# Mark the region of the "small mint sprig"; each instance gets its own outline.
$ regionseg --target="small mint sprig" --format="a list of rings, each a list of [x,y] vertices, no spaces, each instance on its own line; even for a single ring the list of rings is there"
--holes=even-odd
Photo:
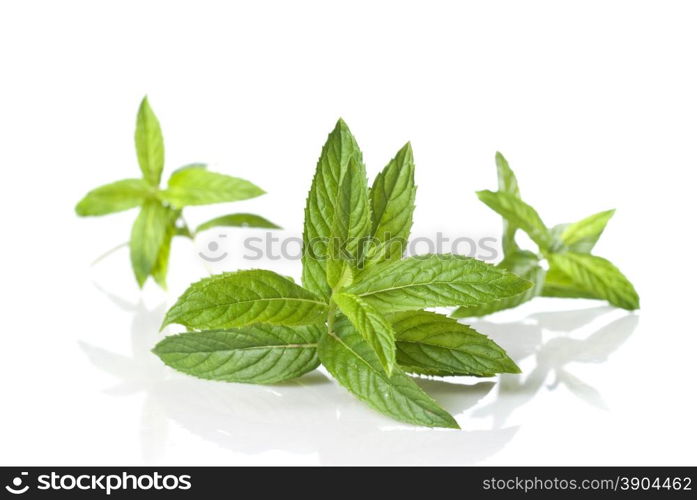
[[[609,210],[597,213],[572,224],[562,224],[549,228],[534,208],[522,200],[517,179],[504,156],[496,152],[499,190],[495,192],[486,190],[477,193],[480,200],[503,217],[503,232],[502,243],[504,258],[498,267],[512,272],[534,283],[532,288],[518,295],[476,307],[467,306],[456,309],[452,316],[458,318],[481,316],[519,305],[537,296],[607,300],[612,305],[629,310],[639,309],[639,297],[632,284],[617,267],[605,258],[592,254],[593,249],[615,211]],[[538,247],[537,252],[521,249],[514,238],[518,229],[525,232]],[[541,264],[542,260],[547,260],[547,270]]]
[[[74,208],[79,216],[101,216],[139,207],[140,211],[132,227],[129,243],[131,263],[138,284],[141,288],[150,275],[162,288],[166,288],[166,279],[172,238],[178,235],[193,239],[196,233],[217,226],[243,226],[265,228],[279,228],[275,224],[260,216],[252,214],[232,214],[216,218],[202,224],[192,231],[185,222],[182,213],[184,207],[245,200],[265,194],[263,190],[250,182],[243,179],[209,171],[204,164],[191,164],[175,170],[168,179],[166,188],[160,187],[165,158],[164,143],[160,124],[146,97],[141,102],[137,117],[135,136],[136,153],[142,177],[121,180],[101,186],[89,192]]]

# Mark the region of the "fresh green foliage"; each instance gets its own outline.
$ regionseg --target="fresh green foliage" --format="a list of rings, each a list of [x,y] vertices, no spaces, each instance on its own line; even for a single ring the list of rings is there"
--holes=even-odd
[[[196,232],[198,233],[214,227],[249,227],[273,229],[279,229],[281,228],[263,217],[254,214],[240,213],[238,214],[231,214],[214,218],[200,225],[196,228]]]
[[[140,212],[133,225],[129,242],[132,267],[138,284],[141,288],[150,275],[162,288],[166,288],[166,279],[171,243],[174,236],[183,236],[193,239],[197,232],[220,226],[242,226],[268,228],[279,227],[260,216],[249,214],[233,214],[215,218],[202,224],[193,233],[187,226],[182,215],[182,209],[188,206],[245,200],[264,194],[263,190],[246,180],[208,171],[204,164],[191,164],[174,171],[168,180],[166,189],[160,188],[165,156],[164,142],[159,122],[149,104],[147,98],[143,98],[137,116],[135,138],[137,158],[142,174],[142,179],[125,179],[101,186],[89,192],[76,206],[76,213],[81,216],[100,216],[140,207]]]
[[[162,172],[164,168],[165,153],[163,137],[159,121],[152,110],[146,96],[142,101],[138,111],[135,136],[135,142],[138,161],[143,177],[151,186],[158,186],[160,182]]]
[[[569,249],[575,252],[582,253],[590,253],[601,235],[610,219],[614,215],[615,209],[601,212],[590,216],[575,223],[564,225],[559,237],[564,245]]]
[[[515,275],[477,260],[457,255],[447,254],[429,254],[381,264],[360,275],[361,280],[348,287],[347,291],[358,296],[385,313],[439,306],[467,305],[476,306],[519,294],[530,288],[529,282],[518,279]]]
[[[305,212],[304,232],[303,269],[302,280],[305,287],[326,299],[331,296],[331,288],[328,282],[327,264],[332,237],[343,216],[336,217],[337,207],[340,201],[340,186],[350,165],[361,172],[365,171],[362,161],[362,154],[355,140],[345,123],[341,119],[323,147],[307,201]],[[359,175],[349,174],[351,179],[358,179]]]
[[[512,251],[505,260],[501,262],[498,267],[509,271],[528,281],[532,282],[533,286],[521,293],[502,299],[474,306],[464,306],[460,307],[453,312],[451,316],[455,318],[460,318],[478,316],[483,316],[504,309],[513,308],[531,299],[540,294],[545,278],[545,271],[541,266],[537,255],[531,252],[524,250],[518,249]]]
[[[515,227],[524,230],[538,246],[546,251],[550,248],[552,240],[548,230],[535,209],[514,195],[506,192],[494,192],[486,190],[477,193],[479,199],[505,218],[510,227]]]
[[[186,206],[205,205],[226,202],[232,202],[249,199],[262,195],[264,191],[248,181],[207,170],[203,164],[179,169],[172,173],[168,181],[167,188],[160,193],[160,198],[175,208],[182,208]]]
[[[294,328],[270,325],[257,325],[241,329],[217,330],[184,333],[168,337],[158,344],[153,351],[169,365],[184,373],[206,379],[261,384],[275,383],[299,376],[316,368],[319,364],[316,346],[321,334],[320,326],[315,325]]]
[[[119,212],[140,206],[150,193],[151,189],[149,184],[144,179],[125,179],[96,188],[90,192],[76,205],[76,212],[82,216],[99,216]]]
[[[499,190],[504,193],[507,193],[517,198],[520,198],[520,192],[517,179],[505,158],[498,151],[495,156],[495,160],[497,167],[497,171]],[[511,254],[518,250],[518,246],[515,241],[515,237],[516,227],[503,218],[503,230],[502,245],[506,255]]]
[[[619,270],[619,269],[606,259],[594,255],[565,252],[549,255],[551,267],[561,273],[569,277],[571,282],[582,291],[594,295],[598,298],[606,300],[615,306],[630,310],[638,309],[639,305],[639,298],[633,286]]]
[[[339,318],[329,334],[322,335],[319,346],[319,356],[322,363],[332,376],[336,378],[350,392],[376,410],[398,420],[418,425],[433,427],[459,428],[457,422],[429,396],[408,376],[399,367],[395,367],[392,374],[388,375],[382,368],[375,352],[364,339],[345,318]]]
[[[402,250],[410,234],[415,203],[416,186],[413,181],[415,168],[411,146],[408,142],[376,177],[370,190],[370,197],[372,217],[371,232],[372,243],[369,262],[374,265],[386,260],[390,261],[399,260],[402,256]]]
[[[192,329],[241,327],[258,323],[265,323],[292,326],[310,324],[318,321],[326,315],[327,304],[313,293],[297,285],[287,278],[268,270],[249,270],[216,275],[192,284],[167,313],[163,325],[177,323]]]
[[[607,260],[591,253],[610,219],[614,214],[614,210],[603,211],[571,224],[561,224],[548,229],[534,208],[522,200],[517,180],[507,161],[501,154],[496,153],[496,163],[498,172],[499,192],[481,191],[477,193],[480,200],[503,217],[503,234],[502,243],[504,258],[498,266],[534,283],[533,287],[519,294],[497,301],[475,306],[463,304],[451,315],[456,318],[479,316],[514,307],[540,295],[549,297],[605,299],[612,305],[629,310],[639,309],[639,297],[633,286],[617,267]],[[515,234],[520,228],[537,244],[539,253],[520,249],[515,240]],[[547,271],[540,263],[547,260]]]
[[[154,199],[145,199],[131,231],[130,244],[131,262],[139,285],[142,286],[147,278],[152,272],[158,257],[160,249],[165,241],[167,232],[171,224],[170,209]]]
[[[347,293],[336,293],[333,298],[340,311],[346,316],[357,331],[371,347],[387,375],[391,375],[395,364],[395,334],[388,320],[364,300],[357,296]]]
[[[497,373],[518,373],[518,368],[499,346],[482,334],[443,315],[422,310],[429,307],[462,305],[481,307],[525,293],[533,284],[505,270],[471,259],[453,255],[432,255],[403,258],[413,216],[415,192],[413,155],[410,144],[404,146],[377,177],[369,190],[361,152],[346,124],[340,119],[322,149],[305,210],[302,286],[268,270],[249,270],[212,276],[190,286],[166,315],[164,324],[181,324],[190,331],[164,339],[153,351],[168,365],[182,372],[206,379],[258,383],[266,383],[293,378],[315,367],[319,360],[338,382],[371,407],[395,419],[422,426],[456,428],[458,423],[406,374],[491,376]]]
[[[406,370],[410,372],[436,376],[461,375],[491,376],[497,373],[520,373],[519,369],[499,346],[470,327],[445,316],[427,311],[406,311],[390,316],[397,343],[397,361]]]

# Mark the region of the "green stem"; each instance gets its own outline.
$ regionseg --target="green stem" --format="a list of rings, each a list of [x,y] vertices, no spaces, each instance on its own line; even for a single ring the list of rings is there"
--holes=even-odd
[[[333,300],[330,299],[327,317],[327,324],[328,332],[331,336],[334,334],[333,330],[335,317],[336,313],[336,306]]]

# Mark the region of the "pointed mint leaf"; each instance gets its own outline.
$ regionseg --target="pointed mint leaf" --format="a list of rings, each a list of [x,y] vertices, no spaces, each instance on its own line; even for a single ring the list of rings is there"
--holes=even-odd
[[[531,283],[503,270],[477,260],[457,255],[443,254],[413,257],[376,266],[344,291],[358,296],[383,313],[420,309],[428,307],[461,305],[468,306],[475,306],[521,293],[531,287]]]
[[[167,290],[167,281],[166,281],[172,240],[175,235],[177,230],[176,226],[176,222],[180,214],[179,211],[169,208],[168,209],[168,221],[164,239],[161,245],[154,265],[151,274],[157,284],[163,289]]]
[[[411,146],[408,142],[376,177],[370,190],[370,199],[372,211],[371,245],[369,259],[372,265],[387,260],[393,261],[400,259],[404,254],[412,225],[416,190],[414,175],[415,166]]]
[[[297,285],[290,280],[271,271],[263,270],[247,270],[230,273],[225,273],[206,278],[190,286],[167,313],[163,326],[175,323],[191,329],[215,329],[241,327],[256,323],[263,323],[292,326],[313,324],[327,316],[327,304],[314,294]]]
[[[368,202],[368,191],[365,167],[354,158],[350,158],[347,167],[340,182],[334,213],[334,219],[331,232],[328,250],[327,273],[327,283],[333,290],[342,282],[348,271],[356,268],[361,258],[362,247],[369,234],[370,226],[370,210]]]
[[[188,206],[203,205],[244,200],[256,197],[265,193],[261,188],[246,180],[210,171],[199,165],[178,169],[169,177],[167,189],[160,193],[161,198],[177,208]]]
[[[500,152],[496,152],[495,159],[497,169],[498,185],[499,191],[511,194],[520,199],[520,191],[518,181],[508,162]]]
[[[454,318],[479,317],[503,310],[513,308],[530,300],[541,293],[546,273],[545,269],[539,265],[539,259],[537,255],[531,252],[523,250],[515,250],[506,257],[497,267],[508,271],[524,279],[533,283],[532,287],[516,295],[497,300],[476,306],[466,307],[459,307],[450,315]]]
[[[488,206],[505,218],[507,222],[525,231],[535,243],[539,246],[542,251],[546,251],[550,249],[552,245],[551,237],[547,228],[536,211],[529,205],[510,193],[498,192],[494,192],[487,190],[477,192],[478,197]]]
[[[295,378],[317,368],[319,361],[316,348],[322,329],[316,325],[291,328],[277,325],[256,325],[238,329],[191,332],[167,337],[156,345],[153,351],[167,365],[181,372],[203,379],[245,383],[270,384]]]
[[[411,311],[394,314],[390,317],[397,340],[397,363],[408,372],[428,375],[443,376],[461,375],[490,376],[499,373],[520,373],[519,369],[502,348],[490,339],[471,328],[443,315],[426,311]]]
[[[151,188],[147,182],[142,179],[125,179],[101,186],[90,191],[85,196],[75,207],[76,213],[80,216],[99,216],[119,212],[140,206],[147,197],[151,195]]]
[[[168,209],[155,200],[147,200],[142,206],[141,210],[132,227],[130,242],[129,241],[131,262],[138,283],[141,288],[155,266],[162,246],[166,239],[167,233],[171,225],[170,213]]]
[[[346,318],[339,318],[335,324],[334,331],[322,337],[319,344],[319,356],[322,363],[337,381],[357,397],[374,409],[397,420],[416,425],[432,427],[459,428],[458,423],[397,366],[390,377],[385,373],[374,351]]]
[[[497,152],[495,156],[495,160],[497,168],[498,184],[499,191],[507,193],[515,197],[520,199],[520,192],[517,179],[514,173],[510,167],[507,161],[501,153]],[[502,246],[505,257],[518,250],[518,246],[515,240],[515,234],[517,230],[516,226],[503,217],[503,229]]]
[[[307,289],[324,298],[331,296],[331,288],[327,282],[326,264],[328,256],[329,244],[334,229],[336,206],[341,182],[351,162],[362,166],[362,156],[359,148],[347,125],[343,120],[339,120],[334,129],[329,135],[321,153],[306,204],[303,238],[303,271],[302,278],[303,284]]]
[[[159,122],[149,104],[147,97],[144,97],[140,106],[137,117],[135,137],[135,142],[138,161],[144,178],[151,186],[158,186],[160,182],[162,171],[164,167],[164,145],[162,133]]]
[[[562,243],[570,250],[575,253],[590,253],[602,234],[607,224],[614,214],[616,210],[612,209],[594,214],[577,222],[565,226],[560,236]]]
[[[582,289],[574,283],[571,277],[563,272],[556,265],[551,265],[545,276],[544,285],[540,295],[544,297],[567,298],[576,298],[595,299],[602,300],[602,298],[595,293]]]
[[[577,254],[569,252],[558,254],[553,254],[549,256],[551,264],[569,277],[574,285],[584,291],[588,292],[608,301],[612,305],[629,310],[639,309],[639,296],[631,283],[612,263],[602,257],[586,254]]]
[[[333,295],[333,300],[344,314],[372,348],[387,375],[391,374],[395,364],[395,335],[391,325],[380,313],[360,298],[350,294],[341,293]]]
[[[216,227],[247,227],[256,228],[277,229],[281,229],[281,227],[258,215],[245,213],[240,213],[236,214],[231,214],[214,218],[198,226],[195,232],[197,233]]]

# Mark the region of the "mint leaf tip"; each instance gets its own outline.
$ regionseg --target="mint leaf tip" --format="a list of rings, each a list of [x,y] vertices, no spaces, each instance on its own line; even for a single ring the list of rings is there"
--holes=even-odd
[[[520,368],[512,359],[507,357],[508,358],[505,362],[505,368],[501,369],[501,373],[517,374],[521,374],[522,370]]]

